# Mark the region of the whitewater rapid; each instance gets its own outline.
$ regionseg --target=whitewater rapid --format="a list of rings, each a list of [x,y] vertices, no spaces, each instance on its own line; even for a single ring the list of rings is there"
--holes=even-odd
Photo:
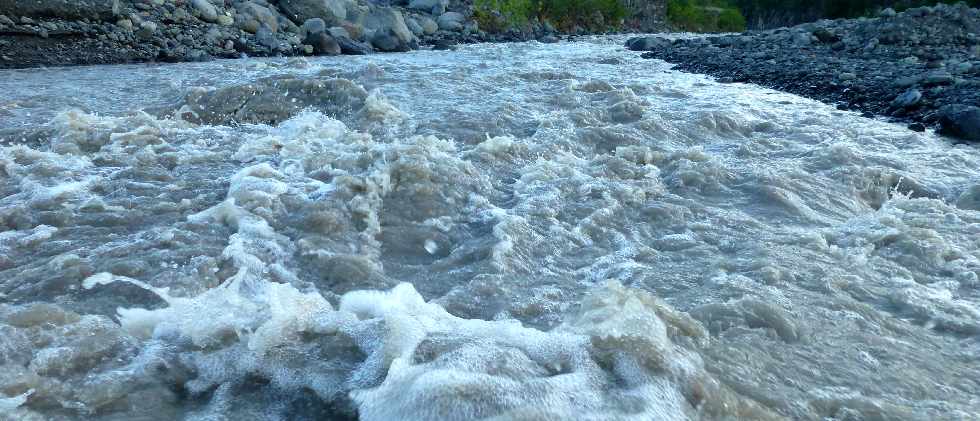
[[[352,57],[251,59],[203,63],[38,69],[0,72],[0,339],[0,420],[144,419],[585,420],[980,420],[980,149],[752,85],[720,84],[623,50],[623,37],[595,37],[571,43],[472,45],[455,50]]]

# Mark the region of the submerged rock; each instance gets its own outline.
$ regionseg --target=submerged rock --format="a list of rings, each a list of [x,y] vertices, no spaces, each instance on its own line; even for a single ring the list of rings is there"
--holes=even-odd
[[[212,90],[196,89],[187,94],[182,104],[174,108],[172,112],[187,121],[206,124],[234,124],[246,123],[277,124],[295,115],[308,108],[316,109],[326,114],[340,118],[350,116],[364,106],[368,93],[361,87],[346,79],[297,79],[285,77],[260,80],[252,84],[240,85]]]

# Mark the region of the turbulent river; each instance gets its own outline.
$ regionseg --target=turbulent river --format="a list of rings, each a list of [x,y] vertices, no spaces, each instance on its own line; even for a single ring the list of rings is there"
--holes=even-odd
[[[755,86],[718,83],[624,51],[621,37],[556,44],[471,45],[454,52],[427,51],[358,57],[252,59],[191,64],[110,66],[0,71],[0,418],[19,420],[249,420],[254,419],[491,420],[980,420],[980,149]]]

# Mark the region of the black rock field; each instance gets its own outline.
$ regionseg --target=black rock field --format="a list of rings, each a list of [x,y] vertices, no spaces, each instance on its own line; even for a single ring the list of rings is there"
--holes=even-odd
[[[980,142],[980,11],[962,4],[949,5],[940,4],[933,7],[918,7],[898,13],[891,9],[885,9],[872,18],[824,20],[788,28],[706,37],[671,39],[658,36],[631,38],[626,44],[631,50],[644,51],[643,57],[664,60],[685,71],[710,74],[722,81],[753,83],[836,104],[838,108],[907,123],[910,129],[920,131],[932,126],[940,133],[964,140]]]

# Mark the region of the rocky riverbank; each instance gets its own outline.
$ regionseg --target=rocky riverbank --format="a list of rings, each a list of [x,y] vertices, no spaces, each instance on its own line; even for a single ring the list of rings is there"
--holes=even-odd
[[[980,10],[961,5],[941,5],[911,9],[901,13],[887,8],[876,17],[847,20],[822,21],[768,31],[719,36],[672,40],[660,37],[643,37],[631,39],[626,46],[635,51],[645,51],[643,57],[660,59],[676,64],[680,70],[713,75],[722,81],[753,83],[837,104],[839,108],[908,123],[910,129],[920,131],[932,126],[942,134],[980,142]]]
[[[458,0],[398,0],[382,2],[355,0],[11,0],[0,3],[0,68],[9,68],[161,61],[166,62],[195,61],[243,56],[367,54],[372,52],[405,51],[427,45],[437,48],[448,48],[457,43],[537,39],[551,41],[557,39],[554,29],[547,25],[532,25],[527,31],[487,34],[471,19],[470,6]]]

